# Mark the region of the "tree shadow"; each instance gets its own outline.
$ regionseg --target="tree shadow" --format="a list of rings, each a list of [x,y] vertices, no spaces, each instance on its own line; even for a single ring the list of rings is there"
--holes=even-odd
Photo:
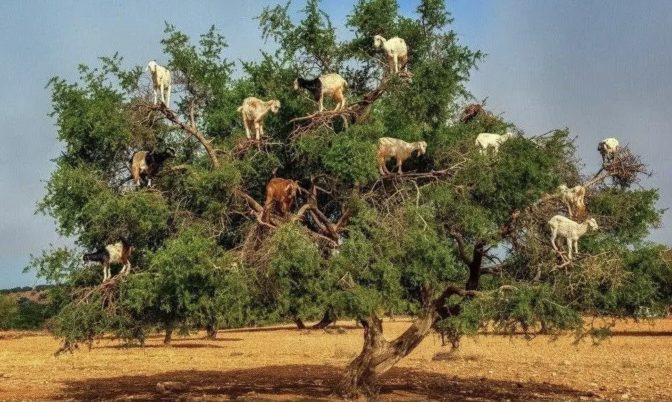
[[[213,344],[195,343],[172,343],[171,345],[157,344],[148,344],[142,345],[134,344],[124,345],[126,344],[114,345],[94,346],[93,349],[133,349],[137,348],[141,349],[146,348],[172,348],[176,349],[183,348],[191,348],[195,349],[206,348],[225,348],[225,346],[217,345]]]
[[[610,330],[608,333],[610,337],[668,337],[672,336],[672,331],[662,330],[659,331],[655,330]],[[491,331],[484,331],[477,334],[480,336],[509,337],[514,336],[518,336],[522,339],[527,336],[532,338],[539,337],[548,337],[551,339],[557,335],[541,333],[527,333],[520,331],[511,332]],[[567,333],[563,333],[559,335],[567,335]]]
[[[236,342],[243,341],[243,338],[231,338],[219,337],[212,339],[205,337],[195,337],[197,338],[191,337],[193,338],[173,338],[172,341],[173,343],[178,342],[190,342],[197,341],[220,342]]]
[[[214,338],[210,338],[206,337],[197,338],[198,340],[212,342],[236,342],[243,341],[243,338],[224,338],[217,336],[219,337]]]
[[[672,331],[657,331],[653,330],[649,331],[644,331],[640,330],[638,331],[610,331],[608,335],[615,337],[668,337],[672,336]]]
[[[11,331],[0,331],[0,340],[13,340],[31,337],[43,336],[45,333],[37,331],[9,330]]]
[[[221,330],[218,332],[224,334],[233,333],[243,333],[266,332],[289,331],[305,332],[306,331],[324,331],[324,328],[310,328],[314,323],[305,323],[306,328],[297,328],[295,325],[293,326],[288,325],[284,326],[260,327],[252,327],[228,329]],[[362,330],[362,327],[354,325],[333,325],[333,324],[325,329],[336,330],[340,329],[345,330]]]
[[[167,372],[153,375],[137,375],[68,381],[64,382],[61,393],[52,396],[53,399],[96,400],[122,399],[145,400],[181,400],[188,399],[210,400],[225,399],[258,400],[284,398],[296,400],[338,399],[335,389],[343,372],[341,368],[327,365],[284,365],[225,371],[184,370]],[[435,373],[406,368],[394,368],[381,379],[380,400],[432,400],[461,401],[469,397],[481,400],[548,400],[589,398],[597,396],[564,386],[545,383],[522,383],[481,378],[458,379]],[[186,391],[163,395],[156,388],[157,382],[182,382],[190,388]]]

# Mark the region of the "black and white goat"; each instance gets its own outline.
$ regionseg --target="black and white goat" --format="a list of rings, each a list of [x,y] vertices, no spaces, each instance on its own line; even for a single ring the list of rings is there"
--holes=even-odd
[[[346,101],[345,94],[344,94],[347,83],[343,77],[335,73],[330,74],[326,74],[314,79],[305,79],[301,77],[297,78],[294,82],[294,89],[298,90],[302,88],[308,90],[312,95],[315,101],[319,103],[319,110],[320,112],[324,110],[323,103],[324,96],[328,96],[338,103],[337,104],[334,110],[339,110],[345,107]]]
[[[172,148],[168,148],[164,151],[136,151],[133,155],[130,161],[132,179],[136,185],[140,185],[140,179],[147,180],[147,185],[151,188],[151,178],[156,175],[163,164],[166,160],[174,156],[175,152]]]
[[[122,239],[115,243],[109,244],[102,248],[92,253],[84,254],[83,259],[84,262],[97,262],[101,264],[103,268],[103,282],[104,282],[111,278],[110,268],[110,264],[122,264],[122,269],[119,274],[127,275],[130,271],[131,267],[130,260],[130,256],[132,248],[126,239]]]

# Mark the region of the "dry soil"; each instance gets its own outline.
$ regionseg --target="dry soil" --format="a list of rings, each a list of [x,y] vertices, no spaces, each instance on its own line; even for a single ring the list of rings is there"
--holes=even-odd
[[[172,347],[163,346],[160,334],[150,338],[144,347],[125,348],[113,339],[101,339],[92,348],[53,356],[60,343],[47,333],[0,332],[0,400],[34,399],[63,400],[126,399],[137,400],[297,400],[335,399],[334,388],[346,364],[358,354],[362,341],[362,330],[353,326],[351,322],[342,322],[340,328],[327,330],[298,330],[288,326],[280,327],[220,331],[216,340],[205,340],[203,334],[174,339]],[[513,337],[489,334],[463,339],[459,350],[451,352],[436,336],[430,336],[411,354],[381,380],[379,400],[599,400],[672,400],[672,318],[648,323],[620,322],[615,329],[614,336],[596,345],[589,339],[576,343],[572,335],[564,336],[554,340],[542,335],[529,340],[519,336]],[[408,319],[385,322],[385,333],[388,338],[399,334],[410,324]],[[164,393],[157,390],[157,383],[172,382],[184,383],[187,388]]]

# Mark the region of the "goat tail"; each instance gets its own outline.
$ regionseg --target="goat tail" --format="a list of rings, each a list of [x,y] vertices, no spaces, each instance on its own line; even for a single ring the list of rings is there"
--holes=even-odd
[[[243,108],[243,106],[239,106],[236,110],[238,111],[236,112],[242,112]]]

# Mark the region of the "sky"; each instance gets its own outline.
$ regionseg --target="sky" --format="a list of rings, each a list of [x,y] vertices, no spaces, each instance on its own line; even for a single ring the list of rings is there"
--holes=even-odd
[[[672,175],[665,174],[672,168],[672,158],[667,157],[672,143],[668,122],[672,109],[672,43],[669,32],[672,25],[672,0],[649,0],[645,3],[626,0],[446,0],[447,5],[455,20],[452,26],[464,45],[484,51],[488,56],[473,73],[468,87],[477,99],[487,98],[487,108],[513,122],[529,136],[567,126],[576,137],[586,174],[596,171],[600,161],[595,147],[601,138],[616,137],[643,157],[655,173],[643,186],[660,188],[659,209],[672,205]],[[185,1],[51,1],[5,0],[0,3],[0,52],[3,56],[0,65],[0,126],[3,130],[0,152],[0,192],[3,196],[0,211],[0,288],[40,284],[33,274],[21,273],[31,257],[51,245],[72,245],[72,240],[57,236],[52,218],[33,214],[60,149],[51,110],[49,89],[45,87],[50,77],[57,76],[76,81],[78,64],[97,65],[97,58],[120,52],[128,66],[143,65],[150,60],[165,61],[160,43],[166,21],[195,39],[214,24],[228,40],[227,56],[233,61],[258,59],[259,51],[272,45],[262,42],[255,18],[264,6],[278,3],[270,0]],[[344,24],[355,0],[322,0],[322,7],[331,17],[341,40],[351,36]],[[666,215],[662,227],[653,233],[650,240],[672,244],[672,217]],[[417,1],[399,0],[402,13],[413,14]],[[291,9],[297,11],[303,1],[295,0]]]

